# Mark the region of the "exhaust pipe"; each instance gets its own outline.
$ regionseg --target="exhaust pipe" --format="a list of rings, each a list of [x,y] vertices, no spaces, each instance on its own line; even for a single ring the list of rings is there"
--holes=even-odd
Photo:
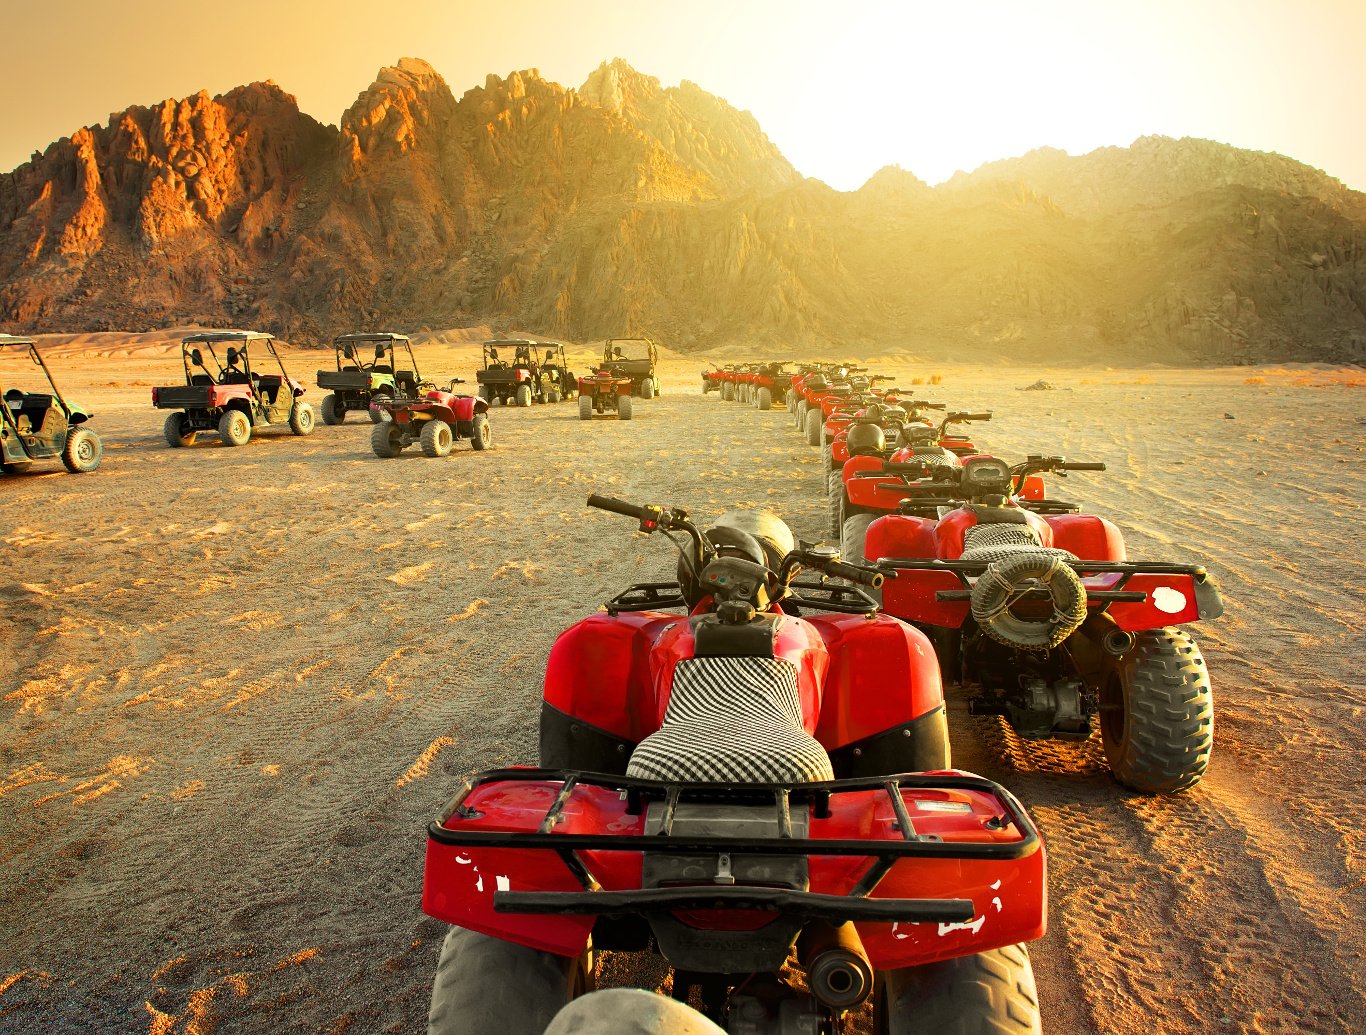
[[[856,1007],[869,997],[873,989],[873,970],[853,923],[846,922],[837,927],[824,923],[811,924],[804,928],[797,942],[798,958],[806,971],[811,992],[821,1004],[837,1013]]]
[[[1109,653],[1117,657],[1122,656],[1132,649],[1136,641],[1132,633],[1119,629],[1114,629],[1105,636],[1102,642],[1103,648]]]

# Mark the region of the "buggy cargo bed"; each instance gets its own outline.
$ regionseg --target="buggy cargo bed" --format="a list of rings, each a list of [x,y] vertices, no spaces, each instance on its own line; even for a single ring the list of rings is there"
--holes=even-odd
[[[154,391],[154,404],[155,408],[178,409],[204,409],[210,406],[211,386],[195,385],[174,386],[160,387]]]
[[[363,371],[340,371],[318,370],[317,375],[317,383],[320,388],[362,390],[369,387],[370,375]]]

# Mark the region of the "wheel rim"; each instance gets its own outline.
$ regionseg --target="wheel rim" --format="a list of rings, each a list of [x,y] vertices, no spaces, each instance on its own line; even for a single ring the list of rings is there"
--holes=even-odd
[[[88,437],[82,437],[77,446],[76,451],[76,455],[79,460],[84,463],[90,462],[94,456],[94,448],[93,444]]]

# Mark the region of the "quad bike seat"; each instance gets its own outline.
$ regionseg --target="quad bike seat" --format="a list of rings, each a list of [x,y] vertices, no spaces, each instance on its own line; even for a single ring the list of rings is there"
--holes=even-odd
[[[627,766],[627,776],[670,781],[710,783],[789,783],[833,780],[832,764],[824,748],[803,728],[796,668],[785,659],[769,657],[699,657],[678,662],[674,673],[672,691],[661,729],[645,738],[633,751]]]

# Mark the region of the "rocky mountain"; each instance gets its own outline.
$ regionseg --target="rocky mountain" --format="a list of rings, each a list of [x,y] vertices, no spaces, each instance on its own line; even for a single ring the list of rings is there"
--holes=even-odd
[[[318,124],[271,82],[125,112],[61,140],[0,180],[0,323],[10,330],[132,329],[183,323],[261,327],[301,342],[375,324],[405,328],[510,324],[573,340],[645,332],[678,348],[780,346],[799,352],[873,349],[944,357],[1224,363],[1278,359],[1366,361],[1366,197],[1293,160],[1202,141],[1152,137],[1078,157],[1047,149],[986,166],[933,188],[895,166],[878,171],[860,190],[843,194],[797,174],[750,117],[688,82],[671,89],[617,61],[603,64],[576,90],[549,82],[532,70],[489,78],[457,99],[429,64],[408,58],[380,73],[333,127]]]

